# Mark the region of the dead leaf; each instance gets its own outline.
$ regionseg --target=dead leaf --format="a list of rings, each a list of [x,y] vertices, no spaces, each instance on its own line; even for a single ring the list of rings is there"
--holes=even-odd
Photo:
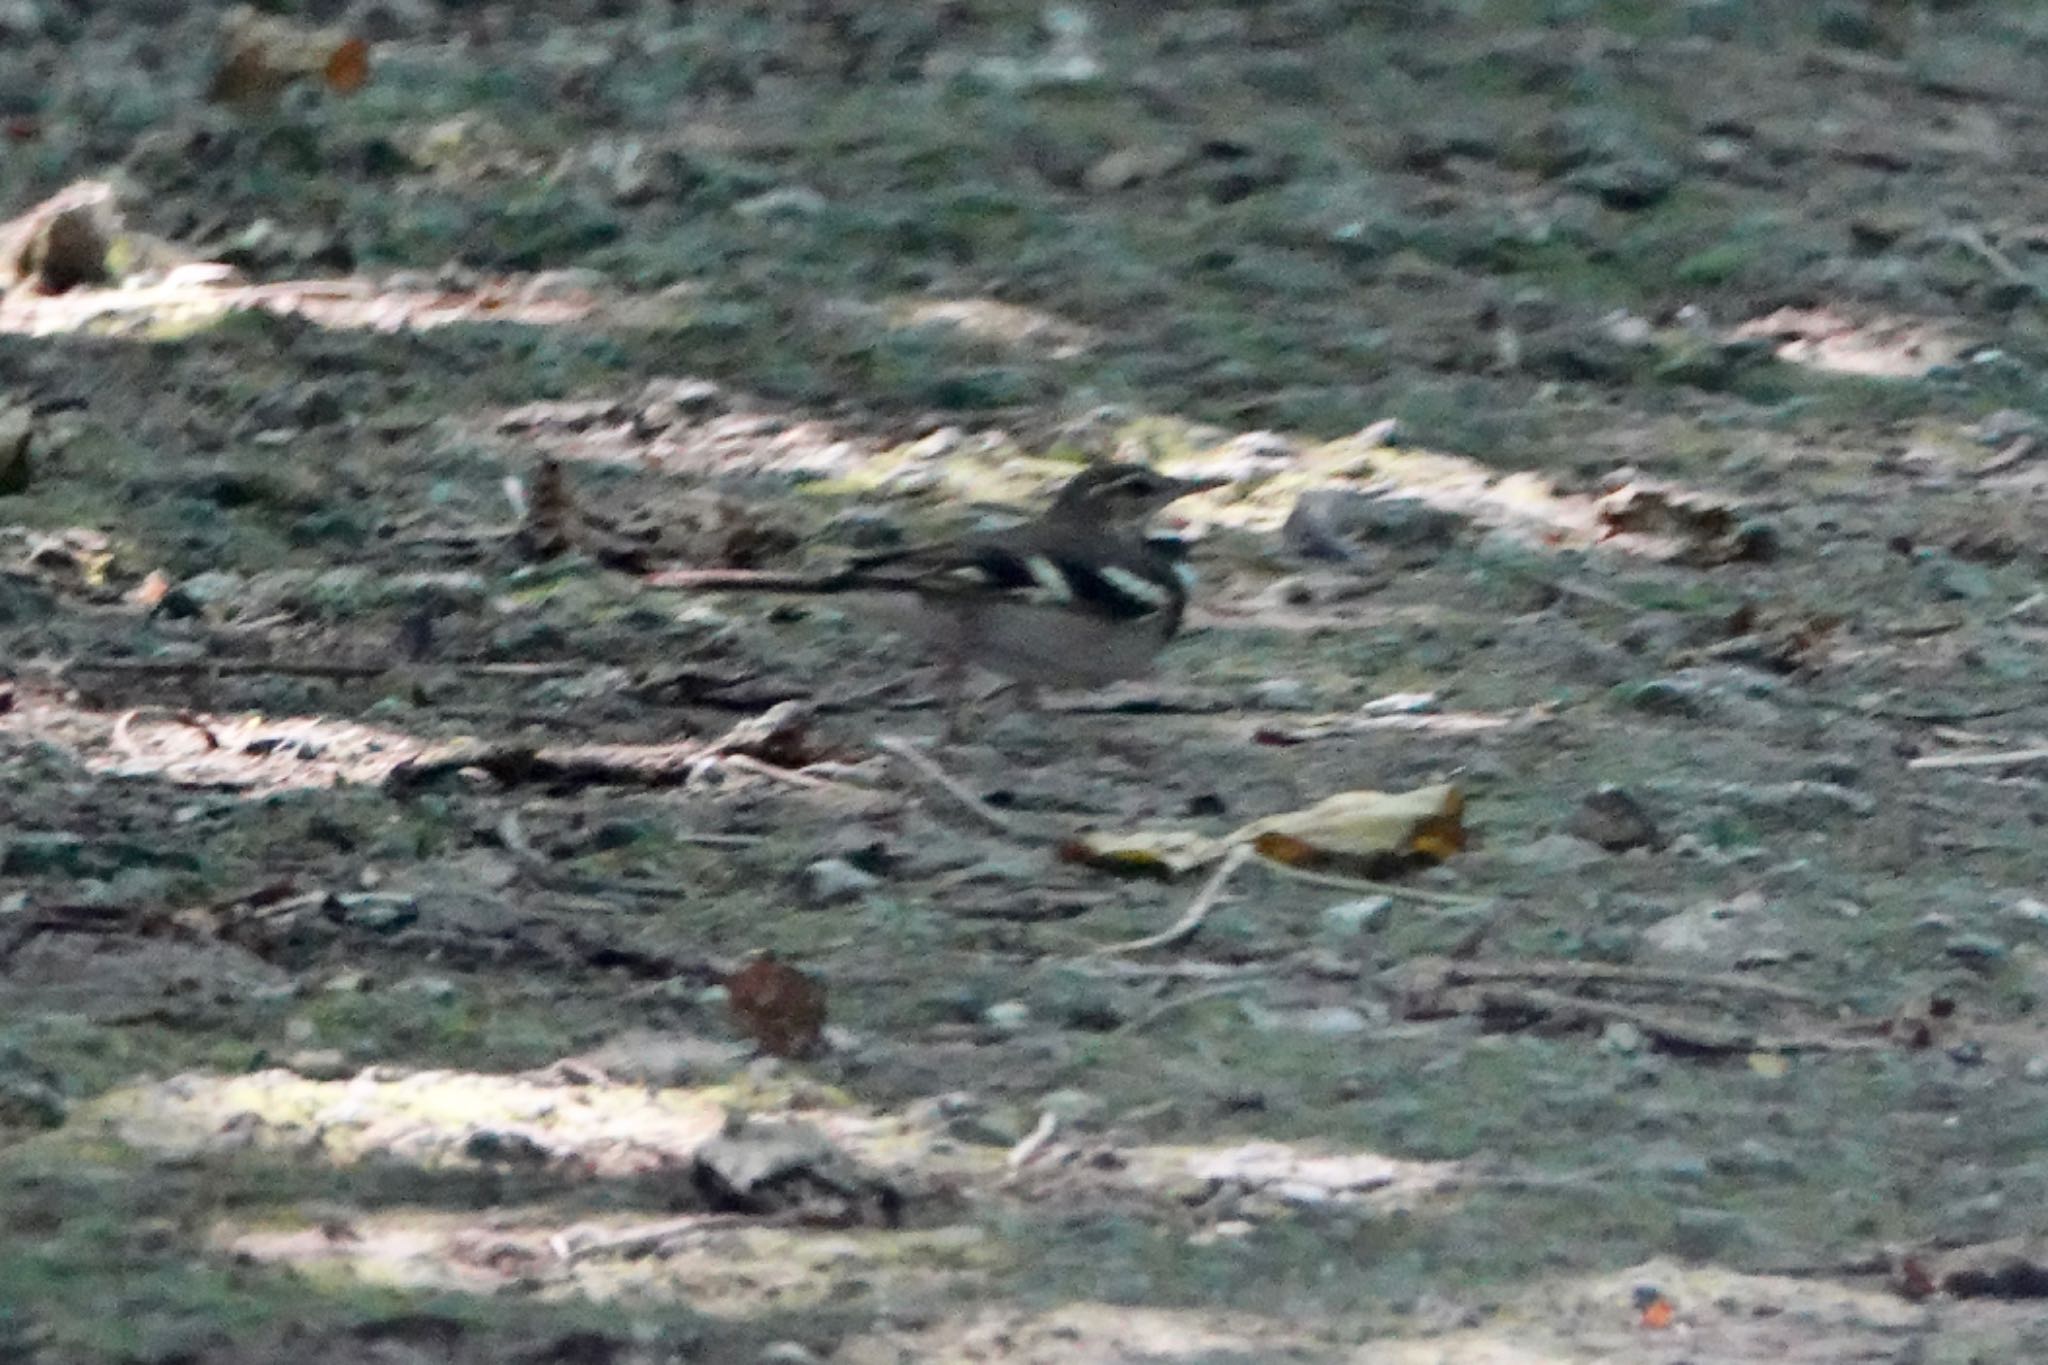
[[[1400,793],[1361,791],[1338,793],[1306,809],[1253,821],[1233,833],[1226,842],[1250,842],[1263,855],[1295,866],[1331,863],[1384,870],[1385,864],[1413,861],[1439,862],[1464,848],[1466,837],[1462,824],[1463,795],[1454,785],[1441,784]]]
[[[1461,822],[1463,798],[1456,786],[1444,784],[1400,793],[1357,791],[1336,794],[1306,809],[1257,819],[1222,837],[1214,838],[1183,830],[1095,831],[1076,836],[1061,848],[1062,859],[1121,872],[1177,877],[1214,861],[1235,845],[1246,844],[1268,861],[1296,867],[1331,866],[1372,875],[1397,870],[1412,862],[1440,862],[1465,847],[1466,835]]]
[[[103,181],[80,181],[68,186],[0,226],[0,290],[21,282],[44,294],[57,294],[78,286],[105,283],[114,276],[108,258],[121,227],[113,186]]]
[[[172,582],[160,568],[152,571],[128,593],[127,599],[131,604],[147,608],[156,608],[170,592]]]
[[[327,89],[340,94],[352,94],[367,81],[369,73],[368,47],[364,40],[335,29],[308,27],[241,5],[223,20],[218,60],[206,93],[207,101],[258,110],[273,107],[292,83],[316,75]]]
[[[1594,502],[1603,540],[1637,536],[1650,545],[1663,547],[1658,557],[1699,566],[1771,558],[1777,544],[1767,525],[1744,518],[1736,506],[1699,491],[1641,479],[1627,482]]]
[[[352,95],[366,85],[369,74],[369,51],[367,42],[359,37],[349,37],[331,52],[323,70],[323,78],[327,88],[339,94]]]
[[[800,1057],[813,1052],[820,1040],[826,1015],[825,990],[805,974],[766,953],[725,981],[730,1010],[736,1024],[768,1054],[780,1057]]]
[[[1087,832],[1065,843],[1060,850],[1061,860],[1124,874],[1175,878],[1215,860],[1226,850],[1227,842],[1183,830],[1114,832]]]

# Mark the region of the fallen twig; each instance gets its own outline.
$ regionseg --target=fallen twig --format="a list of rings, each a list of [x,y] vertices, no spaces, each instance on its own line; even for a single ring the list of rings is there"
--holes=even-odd
[[[1165,947],[1173,947],[1192,939],[1221,895],[1229,879],[1253,854],[1249,844],[1236,844],[1229,850],[1179,920],[1160,933],[1095,949],[1089,956],[1118,955]]]
[[[1262,983],[1256,980],[1240,980],[1194,990],[1164,1001],[1149,1011],[1125,1022],[1115,1031],[1120,1034],[1136,1033],[1152,1026],[1167,1016],[1194,1005],[1237,994]]]
[[[1456,962],[1445,965],[1444,978],[1447,986],[1507,984],[1523,981],[1571,981],[1747,994],[1825,1010],[1829,1003],[1813,992],[1731,973],[1700,973],[1612,964],[1541,960],[1509,963]]]
[[[877,739],[877,746],[902,762],[950,796],[971,814],[998,833],[1012,836],[1016,831],[1012,822],[982,801],[957,780],[946,773],[928,756],[903,737],[884,736]]]
[[[1928,755],[1909,760],[1907,767],[1922,770],[1987,767],[2009,767],[2048,760],[2048,747],[2035,747],[1991,753],[1950,754]]]
[[[776,1220],[748,1214],[696,1214],[612,1232],[581,1234],[573,1228],[549,1238],[549,1246],[560,1261],[570,1264],[602,1256],[613,1255],[633,1258],[661,1252],[666,1245],[699,1233],[708,1233],[741,1227],[756,1228],[775,1225]]]
[[[146,659],[85,657],[67,661],[65,668],[95,672],[152,675],[213,674],[223,676],[291,676],[346,680],[376,678],[402,668],[422,668],[417,662],[348,663],[312,660],[228,658]],[[472,677],[547,678],[579,675],[596,666],[589,661],[565,662],[510,662],[432,663],[426,667]]]
[[[1528,1014],[1561,1026],[1626,1023],[1661,1045],[1675,1050],[1717,1054],[1813,1051],[1879,1051],[1891,1046],[1881,1039],[1848,1037],[1834,1034],[1773,1034],[1745,1028],[1722,1028],[1631,1005],[1584,999],[1551,991],[1522,987],[1491,987],[1480,992],[1479,1011],[1482,1015],[1515,1017]]]

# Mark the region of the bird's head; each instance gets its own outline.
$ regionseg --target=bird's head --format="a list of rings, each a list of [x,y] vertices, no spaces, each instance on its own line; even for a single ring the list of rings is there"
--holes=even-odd
[[[1191,494],[1220,486],[1227,480],[1216,478],[1176,478],[1134,463],[1105,463],[1089,467],[1072,478],[1060,490],[1054,502],[1054,513],[1103,522],[1138,524],[1171,503]]]

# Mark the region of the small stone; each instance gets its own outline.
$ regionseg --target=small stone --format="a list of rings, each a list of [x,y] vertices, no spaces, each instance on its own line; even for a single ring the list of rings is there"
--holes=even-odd
[[[2022,1075],[2024,1079],[2036,1082],[2048,1081],[2048,1054],[2033,1056],[2022,1067]]]
[[[292,1053],[286,1060],[287,1068],[302,1077],[312,1080],[339,1080],[354,1074],[355,1070],[341,1049],[305,1049]]]
[[[816,860],[805,868],[802,875],[805,898],[813,907],[824,907],[860,899],[881,884],[880,879],[840,857]]]
[[[1641,847],[1658,848],[1664,841],[1655,823],[1632,794],[1619,786],[1609,785],[1598,789],[1584,798],[1567,823],[1564,832],[1612,852],[1619,852]]]
[[[990,1005],[982,1014],[982,1021],[989,1027],[1003,1033],[1020,1033],[1031,1021],[1032,1013],[1028,1005],[1021,1001],[1009,1000]]]
[[[2040,926],[2048,926],[2048,904],[2032,897],[2021,897],[2009,907],[2009,914],[2015,919],[2028,924]]]
[[[415,975],[403,979],[390,987],[393,992],[415,996],[436,1003],[446,1003],[459,997],[461,993],[460,987],[451,978],[435,975]]]
[[[1613,1020],[1604,1025],[1598,1045],[1605,1051],[1620,1055],[1633,1055],[1642,1052],[1647,1041],[1641,1029],[1632,1023],[1624,1020]]]
[[[1615,698],[1627,707],[1656,715],[1697,718],[1709,710],[1709,701],[1705,689],[1695,680],[1668,677],[1623,684],[1614,689]]]
[[[1564,178],[1569,188],[1593,194],[1610,208],[1627,211],[1650,208],[1667,198],[1678,184],[1678,171],[1672,164],[1659,157],[1642,155],[1581,168]]]
[[[1949,957],[1977,969],[1984,969],[2003,961],[2009,954],[2009,946],[1992,935],[1965,933],[1950,938],[1944,945],[1944,952]]]
[[[820,1357],[799,1343],[785,1340],[773,1343],[763,1349],[757,1358],[759,1365],[824,1365]]]
[[[1755,786],[1733,785],[1722,792],[1735,806],[1752,815],[1776,816],[1800,824],[1819,823],[1846,816],[1862,817],[1872,815],[1877,809],[1876,797],[1829,782],[1805,780]]]
[[[1051,1092],[1042,1097],[1038,1103],[1039,1112],[1053,1115],[1063,1123],[1083,1124],[1099,1118],[1106,1112],[1108,1105],[1101,1097],[1087,1091],[1069,1088]]]
[[[1326,932],[1339,937],[1352,937],[1364,933],[1375,932],[1385,927],[1390,917],[1393,904],[1391,897],[1378,895],[1340,902],[1324,908],[1319,921]]]
[[[1282,677],[1262,680],[1251,687],[1248,696],[1249,705],[1259,709],[1289,711],[1309,709],[1313,705],[1307,689],[1298,679]]]

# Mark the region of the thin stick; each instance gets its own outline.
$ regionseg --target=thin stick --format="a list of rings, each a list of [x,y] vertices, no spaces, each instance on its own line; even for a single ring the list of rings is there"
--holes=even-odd
[[[1510,963],[1461,962],[1446,969],[1450,984],[1510,983],[1520,981],[1567,981],[1652,987],[1657,986],[1747,994],[1824,1009],[1829,1002],[1817,994],[1778,983],[1722,973],[1697,973],[1613,964],[1560,961],[1537,961]]]
[[[1910,760],[1907,765],[1911,769],[1941,769],[2012,766],[2048,760],[2048,746],[1992,753],[1928,755]]]
[[[1230,849],[1179,920],[1163,931],[1146,937],[1096,949],[1089,956],[1117,955],[1179,945],[1193,938],[1211,910],[1220,898],[1227,881],[1253,854],[1249,844],[1237,844]]]
[[[1115,1032],[1121,1034],[1135,1033],[1150,1027],[1162,1019],[1187,1007],[1238,994],[1262,983],[1254,980],[1230,982],[1189,992],[1163,1002],[1149,1011],[1121,1025]]]
[[[606,1255],[637,1256],[661,1252],[665,1244],[697,1234],[705,1234],[737,1227],[758,1227],[772,1225],[757,1217],[739,1214],[696,1214],[626,1229],[580,1235],[574,1228],[549,1238],[549,1246],[559,1260],[571,1264]]]
[[[1819,1034],[1777,1035],[1742,1029],[1725,1029],[1614,1002],[1588,1000],[1539,989],[1519,987],[1496,987],[1482,992],[1482,1010],[1497,1013],[1533,1013],[1564,1024],[1627,1023],[1664,1045],[1711,1053],[1829,1051],[1881,1051],[1892,1045],[1880,1039]]]
[[[804,790],[829,794],[858,796],[864,800],[871,800],[875,794],[864,789],[829,781],[794,770],[780,767],[742,753],[727,753],[717,757],[716,763],[731,770],[757,776]]]
[[[154,675],[169,674],[265,675],[294,676],[347,680],[378,677],[404,667],[423,667],[470,676],[521,678],[548,678],[581,674],[597,665],[586,662],[520,662],[425,664],[398,663],[358,664],[304,660],[269,660],[207,657],[188,659],[81,658],[69,661],[65,667],[96,672]]]
[[[1260,866],[1283,877],[1312,885],[1405,898],[1426,903],[1456,906],[1482,905],[1492,901],[1495,897],[1434,891],[1392,883],[1315,872],[1262,858]]]
[[[877,739],[877,747],[905,763],[917,773],[952,797],[972,815],[998,833],[1013,835],[1016,829],[1009,819],[987,805],[904,737],[884,736]]]

